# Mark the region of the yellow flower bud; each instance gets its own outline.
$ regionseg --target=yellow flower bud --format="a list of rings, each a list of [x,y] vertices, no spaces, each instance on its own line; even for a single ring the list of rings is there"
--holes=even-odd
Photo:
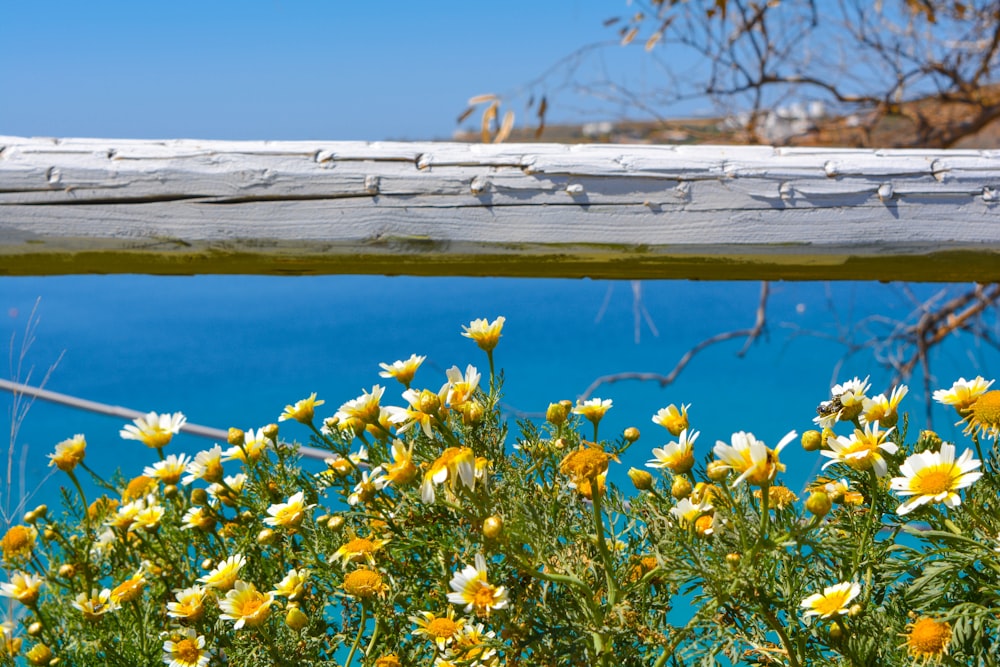
[[[729,553],[726,557],[726,561],[729,566],[734,569],[738,566],[741,560],[741,555],[738,553]]]
[[[327,521],[327,526],[331,531],[337,532],[341,530],[344,525],[345,521],[343,517],[339,515],[335,515],[330,517]]]
[[[827,493],[820,491],[813,491],[805,502],[805,508],[811,513],[819,517],[823,517],[831,510],[833,502]]]
[[[861,604],[855,603],[849,608],[848,612],[848,616],[852,618],[856,618],[863,614],[863,608]]]
[[[633,467],[628,471],[628,475],[636,489],[642,491],[647,491],[653,488],[654,481],[652,475],[647,471],[639,469]]]
[[[810,452],[821,449],[824,441],[822,433],[816,430],[807,430],[802,434],[801,442],[803,449]]]
[[[546,412],[546,420],[555,426],[559,426],[566,422],[568,412],[567,407],[561,402],[559,403],[550,403]]]
[[[633,443],[639,439],[640,435],[640,431],[635,427],[629,427],[625,429],[623,435],[624,439],[630,443]]]
[[[671,495],[675,498],[679,500],[686,498],[690,495],[693,489],[691,482],[686,477],[680,476],[674,476],[671,488]]]
[[[265,528],[258,533],[256,540],[259,544],[264,545],[271,544],[275,539],[277,535],[273,530],[269,528]]]
[[[30,665],[47,666],[53,658],[52,650],[44,644],[37,644],[28,651],[25,655]]]
[[[27,633],[29,636],[36,637],[42,633],[43,629],[43,626],[40,622],[36,621],[30,624],[27,629]]]
[[[71,579],[75,577],[77,571],[76,566],[72,564],[67,563],[60,566],[57,571],[59,576],[63,578]]]
[[[285,625],[295,631],[300,631],[308,625],[309,619],[307,615],[297,606],[291,606],[288,610],[285,619]]]
[[[262,428],[263,435],[267,438],[277,443],[279,429],[278,425],[274,423],[270,423]]]
[[[712,461],[707,465],[706,474],[709,479],[715,482],[720,482],[725,480],[729,474],[729,466],[722,461]]]
[[[503,527],[503,521],[501,517],[497,515],[493,515],[484,520],[482,530],[484,536],[488,539],[496,539],[501,534]]]
[[[191,501],[193,505],[204,506],[208,504],[208,495],[205,489],[201,488],[194,488],[191,493]]]
[[[227,440],[229,445],[234,446],[239,446],[245,444],[245,434],[243,430],[231,426],[228,431],[228,435]]]

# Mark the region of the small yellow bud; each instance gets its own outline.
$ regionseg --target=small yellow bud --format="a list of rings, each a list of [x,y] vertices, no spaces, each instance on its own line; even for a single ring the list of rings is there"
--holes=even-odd
[[[831,639],[838,640],[843,636],[843,631],[841,627],[838,623],[835,623],[830,626],[829,634]]]
[[[53,658],[53,652],[44,644],[37,644],[28,651],[25,656],[30,665],[47,666]]]
[[[211,570],[213,567],[213,559],[207,558],[202,561],[201,566],[202,570]]]
[[[23,522],[30,525],[34,524],[38,520],[38,516],[36,515],[34,511],[28,511],[23,516]]]
[[[801,437],[801,443],[804,450],[811,452],[821,449],[824,441],[823,434],[816,430],[806,430]]]
[[[59,576],[63,578],[71,579],[75,577],[77,570],[76,566],[72,564],[67,563],[60,566],[57,571]]]
[[[327,527],[331,530],[335,532],[339,531],[343,528],[345,521],[343,517],[339,515],[335,515],[330,517],[327,521]]]
[[[647,491],[653,488],[654,481],[652,475],[647,471],[639,469],[633,467],[628,471],[628,475],[636,489],[642,491]]]
[[[729,466],[722,461],[712,461],[707,465],[706,474],[709,479],[715,482],[720,482],[725,480],[729,474]]]
[[[166,498],[171,499],[175,498],[178,494],[178,488],[174,483],[165,485],[163,493]]]
[[[686,477],[680,476],[674,476],[671,488],[671,495],[676,499],[680,500],[689,497],[693,489],[691,482]]]
[[[849,608],[848,613],[849,617],[853,618],[857,618],[863,613],[863,609],[860,604],[856,603]]]
[[[274,423],[270,423],[262,428],[262,432],[265,437],[277,443],[279,429],[278,425]]]
[[[295,631],[300,631],[308,625],[309,619],[307,615],[297,606],[291,606],[288,610],[285,619],[285,625]]]
[[[244,510],[244,511],[240,513],[240,519],[245,522],[250,522],[254,520],[256,516],[252,511],[248,510]]]
[[[427,389],[423,389],[420,393],[417,400],[417,406],[421,413],[433,415],[439,412],[441,405],[441,400],[437,393]]]
[[[624,439],[630,443],[633,443],[638,440],[640,436],[640,432],[638,428],[634,427],[627,427],[623,433]]]
[[[41,622],[35,621],[30,624],[27,629],[27,635],[34,637],[39,636],[43,630],[43,626]]]
[[[552,442],[552,445],[555,449],[560,450],[564,449],[566,447],[566,443],[564,439],[558,438]]]
[[[501,534],[503,527],[503,521],[501,517],[497,515],[493,515],[484,520],[482,530],[484,536],[488,539],[496,539]]]
[[[227,441],[232,446],[239,446],[245,444],[245,434],[243,430],[233,427],[229,427]]]
[[[483,405],[477,401],[469,401],[462,406],[463,423],[466,425],[474,425],[479,423],[482,419],[485,412],[485,409]]]
[[[566,422],[568,412],[567,407],[561,402],[559,403],[550,403],[546,412],[546,420],[555,426],[559,426]]]
[[[726,561],[729,566],[734,569],[738,566],[741,560],[741,555],[738,553],[729,553],[726,557]]]
[[[256,540],[259,544],[264,545],[271,544],[274,540],[277,535],[273,530],[269,528],[265,528],[258,533]]]
[[[46,541],[51,541],[57,539],[58,535],[54,529],[50,528],[46,528],[43,532],[43,536]]]
[[[202,488],[194,488],[191,493],[191,501],[193,505],[203,506],[207,505],[209,500],[206,490]]]
[[[48,509],[47,505],[41,504],[32,510],[35,515],[40,519],[44,519],[47,515]]]
[[[819,517],[823,517],[831,510],[833,501],[828,494],[822,491],[813,491],[805,502],[805,507],[810,513]]]

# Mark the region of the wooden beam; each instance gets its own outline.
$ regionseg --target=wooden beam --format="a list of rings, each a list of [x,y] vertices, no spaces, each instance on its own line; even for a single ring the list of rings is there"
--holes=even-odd
[[[155,141],[0,137],[0,274],[132,273],[165,274],[224,273],[283,274],[337,273],[635,278],[759,279],[1000,280],[1000,152],[975,150],[876,150],[710,146],[302,142]]]

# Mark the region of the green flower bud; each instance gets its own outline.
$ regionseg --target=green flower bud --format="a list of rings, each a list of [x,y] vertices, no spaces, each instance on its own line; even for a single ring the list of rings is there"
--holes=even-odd
[[[647,491],[653,488],[654,481],[652,475],[647,471],[639,469],[633,467],[628,471],[628,475],[636,489],[642,491]]]

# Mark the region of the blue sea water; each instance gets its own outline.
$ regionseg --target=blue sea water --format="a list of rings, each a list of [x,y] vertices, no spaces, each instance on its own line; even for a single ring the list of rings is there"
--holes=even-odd
[[[478,317],[508,319],[495,358],[505,373],[505,402],[512,414],[542,413],[551,401],[577,398],[597,377],[622,372],[668,373],[691,346],[718,333],[753,326],[761,285],[753,282],[620,281],[342,276],[304,277],[223,276],[171,277],[131,276],[0,278],[0,334],[18,350],[37,300],[35,338],[25,360],[35,381],[58,359],[47,385],[50,390],[145,411],[182,411],[191,422],[221,428],[251,428],[275,421],[285,405],[316,392],[327,404],[318,412],[322,417],[378,382],[388,387],[384,402],[400,405],[399,384],[378,377],[379,364],[421,353],[428,356],[415,384],[438,389],[448,366],[474,364],[486,374],[486,355],[461,334],[461,326]],[[656,410],[669,404],[689,403],[692,426],[701,431],[700,454],[738,430],[748,430],[772,445],[790,430],[810,429],[816,407],[834,382],[871,374],[874,392],[885,391],[891,377],[866,348],[851,354],[837,338],[852,330],[855,342],[884,337],[893,320],[912,320],[916,304],[901,286],[866,283],[784,283],[772,283],[765,334],[740,358],[743,337],[727,341],[698,352],[673,384],[664,388],[653,382],[625,381],[601,386],[592,396],[614,399],[614,406],[600,426],[602,437],[614,436],[630,425],[643,432],[615,473],[622,484],[629,466],[641,467],[653,449],[670,441],[667,433],[649,420]],[[36,401],[19,430],[15,466],[25,448],[24,479],[36,502],[53,502],[63,478],[49,476],[46,456],[57,442],[80,432],[87,436],[89,465],[105,473],[119,467],[130,477],[153,461],[156,453],[117,435],[124,421]],[[964,335],[934,350],[932,388],[947,387],[960,375],[995,377],[998,353]],[[801,485],[820,465],[818,457],[793,446],[782,455],[791,483]],[[918,375],[903,406],[915,413],[915,428],[923,423],[923,393]],[[169,446],[172,451],[197,452],[213,442],[182,434]],[[934,424],[945,437],[955,437],[951,414],[937,410]],[[283,435],[304,441],[309,436],[304,427],[287,423]],[[916,299],[929,298],[947,286],[914,286]],[[11,419],[7,408],[2,417],[5,435]],[[10,405],[11,396],[0,394],[0,403]]]

